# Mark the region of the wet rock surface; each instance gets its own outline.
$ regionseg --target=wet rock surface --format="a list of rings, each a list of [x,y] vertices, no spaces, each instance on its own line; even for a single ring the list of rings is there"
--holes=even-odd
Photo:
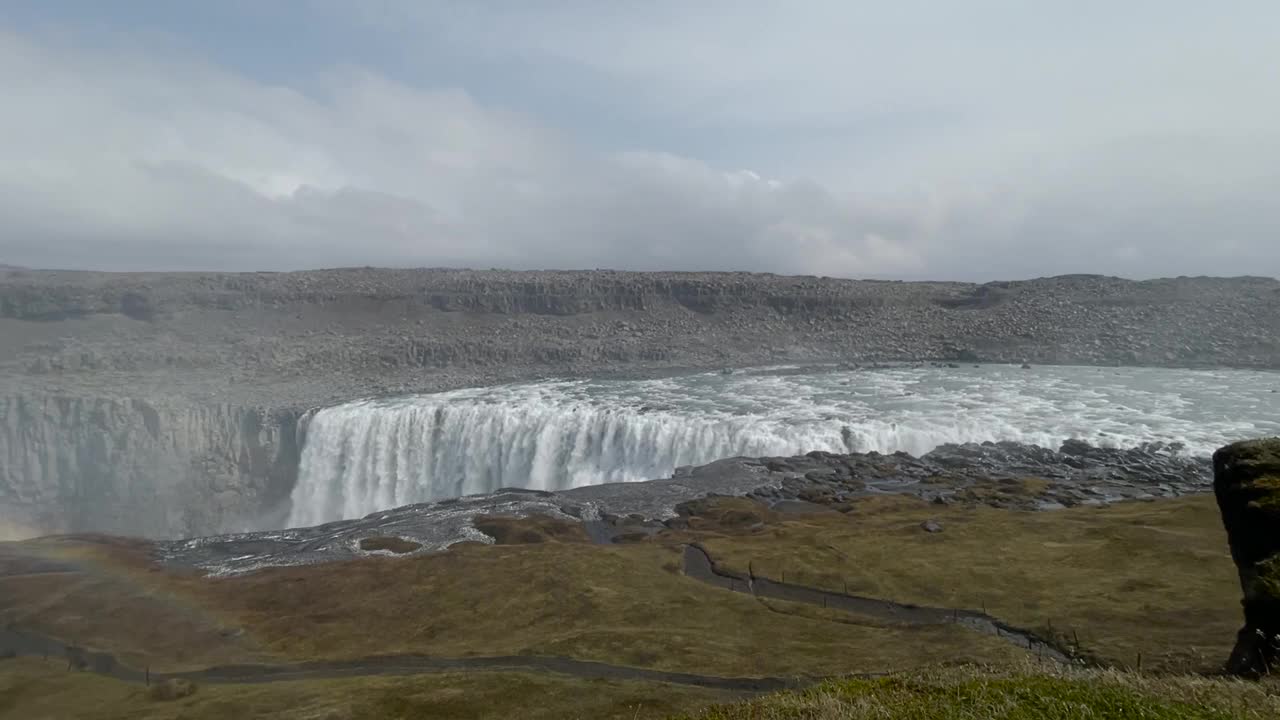
[[[1227,665],[1228,672],[1254,676],[1273,673],[1280,664],[1280,437],[1237,443],[1221,449],[1214,456],[1214,489],[1230,545],[1232,556],[1239,572],[1243,596],[1242,602],[1245,621]]]
[[[721,513],[716,522],[723,526],[748,527],[762,523],[764,513],[848,512],[851,500],[871,495],[906,494],[941,503],[966,503],[1029,510],[1162,497],[1209,491],[1211,475],[1209,459],[1183,456],[1175,446],[1151,445],[1130,449],[1104,449],[1073,441],[1057,451],[1013,442],[944,446],[919,458],[908,455],[810,453],[790,458],[731,458],[696,467],[679,468],[673,477],[642,482],[596,485],[558,492],[514,490],[396,508],[364,517],[307,528],[217,536],[154,544],[160,560],[171,565],[197,567],[216,575],[248,572],[265,566],[305,564],[354,558],[370,554],[359,547],[363,539],[394,537],[422,545],[413,553],[438,551],[459,542],[493,543],[496,539],[476,527],[493,525],[491,516],[541,517],[547,525],[579,522],[588,540],[598,543],[634,542],[664,530],[689,528],[714,497],[740,497],[745,506]]]
[[[300,565],[365,557],[381,553],[363,549],[362,541],[373,538],[394,538],[421,546],[402,555],[442,550],[455,543],[471,541],[492,544],[494,539],[473,527],[473,518],[480,515],[509,515],[524,516],[538,514],[569,519],[563,510],[572,507],[550,494],[533,491],[506,491],[497,493],[401,507],[371,514],[361,519],[339,521],[314,527],[212,536],[178,541],[155,542],[157,556],[163,562],[174,565],[197,567],[216,575],[238,574],[270,566]]]

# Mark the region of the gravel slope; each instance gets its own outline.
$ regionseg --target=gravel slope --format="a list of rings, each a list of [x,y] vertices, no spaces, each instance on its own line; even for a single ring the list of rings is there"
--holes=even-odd
[[[1259,367],[1280,368],[1280,281],[1264,278],[1183,278],[1137,282],[1097,276],[1073,276],[991,284],[882,282],[732,273],[515,272],[499,271],[345,269],[288,273],[106,273],[0,270],[0,388],[153,398],[160,395],[277,407],[306,407],[370,394],[439,388],[542,376],[661,373],[691,368],[813,361],[889,362],[956,361]]]

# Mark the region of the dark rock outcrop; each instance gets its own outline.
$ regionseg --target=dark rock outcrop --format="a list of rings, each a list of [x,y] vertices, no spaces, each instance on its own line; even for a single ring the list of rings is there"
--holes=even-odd
[[[1240,442],[1220,449],[1214,456],[1215,492],[1229,540],[1232,556],[1238,568],[1242,588],[1245,623],[1238,635],[1236,646],[1228,661],[1228,671],[1236,675],[1254,676],[1272,673],[1280,669],[1276,662],[1280,659],[1280,438]]]
[[[1058,450],[1013,442],[988,442],[941,446],[917,458],[908,454],[852,453],[843,455],[815,452],[792,458],[767,458],[738,460],[773,482],[751,493],[769,502],[800,500],[837,507],[852,497],[888,492],[907,493],[938,503],[983,504],[999,508],[1040,509],[1182,495],[1206,490],[1210,480],[1209,459],[1186,454],[1178,444],[1153,443],[1126,449],[1096,447],[1080,440],[1069,440]],[[701,468],[691,471],[689,478],[698,478]]]

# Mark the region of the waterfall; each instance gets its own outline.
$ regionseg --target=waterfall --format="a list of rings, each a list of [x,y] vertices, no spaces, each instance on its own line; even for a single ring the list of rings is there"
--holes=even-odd
[[[845,451],[840,424],[801,426],[746,416],[700,416],[574,403],[559,406],[535,403],[461,402],[423,398],[411,403],[383,404],[364,402],[320,410],[310,422],[289,522],[295,527],[362,515],[400,505],[491,491],[504,487],[553,490],[610,482],[624,482],[669,476],[677,466],[701,464],[729,456],[789,455],[812,450]]]
[[[942,444],[1009,440],[1055,448],[1066,439],[1081,438],[1102,446],[1129,447],[1152,441],[1182,442],[1190,453],[1205,455],[1231,439],[1280,433],[1280,405],[1269,391],[1270,375],[1241,371],[1185,371],[1154,369],[1042,368],[1035,371],[987,367],[954,369],[904,369],[881,372],[747,373],[700,375],[649,381],[564,381],[470,389],[432,395],[365,401],[322,409],[307,418],[297,482],[292,492],[289,524],[296,527],[356,517],[392,507],[514,487],[543,490],[668,477],[677,466],[702,464],[733,456],[787,456],[812,451],[925,453]]]

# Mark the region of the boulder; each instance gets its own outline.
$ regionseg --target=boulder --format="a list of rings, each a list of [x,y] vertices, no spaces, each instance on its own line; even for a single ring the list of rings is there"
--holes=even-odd
[[[1238,635],[1236,645],[1229,659],[1227,669],[1231,673],[1244,676],[1256,676],[1280,670],[1280,571],[1280,437],[1240,442],[1220,449],[1214,455],[1214,490],[1242,586],[1245,623]]]

